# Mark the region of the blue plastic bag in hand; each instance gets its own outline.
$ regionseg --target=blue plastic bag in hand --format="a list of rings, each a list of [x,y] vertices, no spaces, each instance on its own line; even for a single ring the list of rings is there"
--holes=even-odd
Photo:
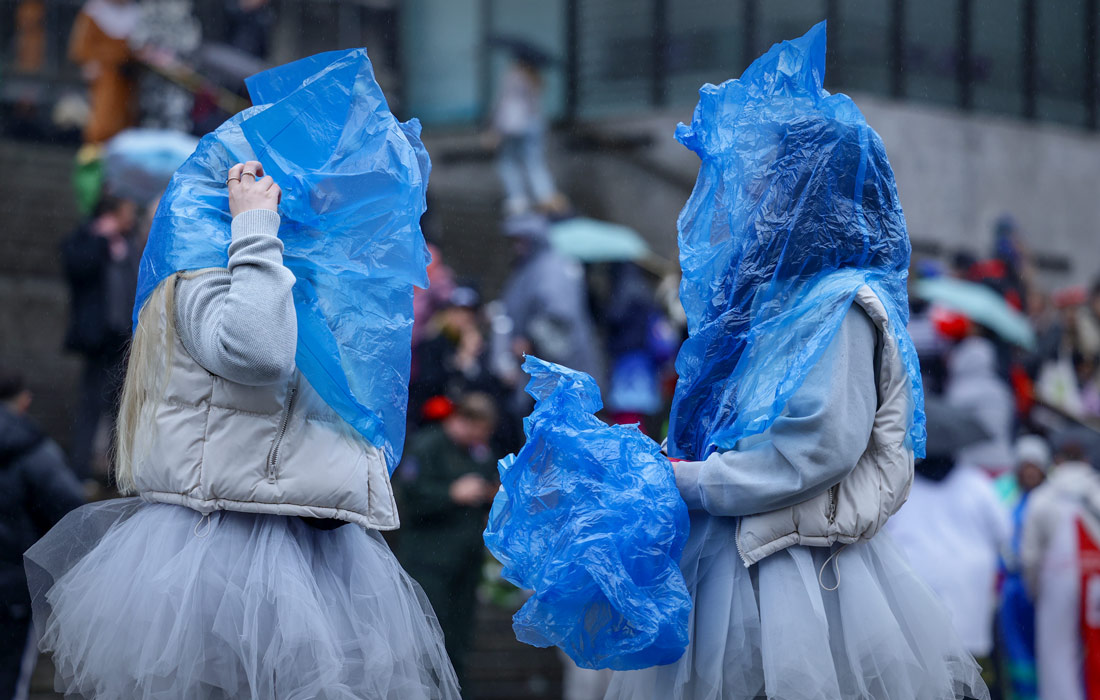
[[[141,266],[134,317],[157,284],[177,271],[227,266],[230,237],[230,219],[225,179],[232,164],[255,159],[282,188],[280,237],[285,244],[284,263],[297,277],[293,292],[298,324],[297,365],[313,387],[332,408],[385,455],[390,472],[396,467],[403,447],[410,363],[413,285],[426,287],[427,250],[420,229],[430,164],[416,119],[402,125],[390,113],[364,49],[324,53],[260,73],[246,81],[256,107],[245,110],[202,139],[194,154],[177,170],[157,210]]]
[[[678,220],[682,281],[679,296],[688,316],[689,336],[677,358],[678,380],[670,420],[669,455],[700,461],[713,451],[734,449],[740,439],[764,432],[782,411],[834,337],[860,286],[868,284],[885,306],[909,374],[913,407],[909,441],[918,456],[923,456],[925,437],[922,388],[916,354],[907,332],[908,306],[906,283],[911,249],[894,179],[881,138],[869,127],[851,98],[823,90],[826,43],[825,22],[795,41],[779,43],[748,67],[740,79],[702,87],[691,125],[680,124],[675,137],[702,158],[698,181]]]
[[[538,402],[525,423],[527,442],[520,452],[500,461],[501,488],[494,501],[485,535],[486,546],[503,565],[503,577],[518,586],[535,592],[512,619],[518,640],[538,647],[557,645],[581,667],[627,670],[671,663],[681,656],[688,642],[688,623],[692,602],[678,564],[688,533],[688,511],[678,492],[670,462],[660,454],[660,447],[633,426],[607,425],[592,414],[602,407],[598,386],[589,375],[529,356],[522,367],[531,377],[527,390]]]

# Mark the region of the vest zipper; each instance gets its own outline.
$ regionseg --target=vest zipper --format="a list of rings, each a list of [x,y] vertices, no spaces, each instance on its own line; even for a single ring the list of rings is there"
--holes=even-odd
[[[280,446],[287,430],[290,418],[297,392],[297,381],[289,389],[287,402],[283,414],[279,430],[268,456],[268,463],[267,478],[269,482],[274,482],[277,477],[277,466]]]
[[[746,567],[749,567],[750,565],[742,550],[741,543],[741,533],[743,518],[739,518],[735,530],[735,544],[738,555]]]
[[[828,490],[828,500],[827,519],[830,524],[834,524],[835,520],[837,504],[839,485],[835,485]]]

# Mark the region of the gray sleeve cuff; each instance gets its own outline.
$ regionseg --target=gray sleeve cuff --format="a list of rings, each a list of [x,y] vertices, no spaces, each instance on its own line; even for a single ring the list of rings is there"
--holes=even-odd
[[[696,461],[673,462],[677,487],[689,510],[702,510],[704,506],[699,481],[701,471],[705,463]]]
[[[233,242],[247,236],[256,234],[273,236],[277,235],[281,219],[277,212],[265,209],[253,209],[238,214],[233,218],[231,226],[231,234]]]

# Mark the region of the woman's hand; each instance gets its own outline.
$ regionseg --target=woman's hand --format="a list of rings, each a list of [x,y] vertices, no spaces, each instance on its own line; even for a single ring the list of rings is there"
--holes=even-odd
[[[229,209],[232,216],[254,209],[264,209],[276,212],[281,198],[281,190],[271,177],[264,175],[262,165],[256,160],[233,166],[229,171],[228,180]]]

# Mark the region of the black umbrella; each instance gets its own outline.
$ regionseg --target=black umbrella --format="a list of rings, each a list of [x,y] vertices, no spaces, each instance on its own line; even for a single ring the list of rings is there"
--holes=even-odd
[[[510,51],[516,60],[529,64],[537,68],[543,68],[557,63],[558,59],[549,52],[525,39],[517,37],[496,35],[488,38],[488,44],[493,47],[502,48]]]
[[[221,86],[237,92],[243,90],[245,79],[270,67],[266,62],[252,55],[226,44],[216,43],[207,43],[200,48],[195,57],[195,69],[209,79]]]

